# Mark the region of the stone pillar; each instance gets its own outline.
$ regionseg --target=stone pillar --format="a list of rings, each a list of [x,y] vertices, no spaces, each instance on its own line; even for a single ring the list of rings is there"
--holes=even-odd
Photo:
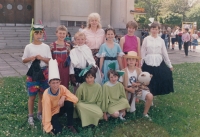
[[[34,0],[34,22],[35,24],[40,23],[37,21],[42,20],[43,20],[42,9],[42,0]]]
[[[102,27],[106,27],[111,24],[110,20],[111,16],[111,0],[101,0],[100,5],[100,13],[101,19]]]
[[[42,8],[43,20],[42,20],[44,25],[48,27],[58,27],[56,26],[60,25],[60,0],[42,0]]]
[[[126,11],[127,15],[126,14],[127,21],[126,19],[127,22],[133,20],[134,20],[134,18],[133,14],[130,14],[130,10],[134,10],[134,0],[127,0],[127,7]]]
[[[111,5],[111,26],[115,28],[125,28],[127,21],[126,23],[127,19],[127,15],[126,17],[127,13],[126,9],[127,5],[127,0],[112,0]]]

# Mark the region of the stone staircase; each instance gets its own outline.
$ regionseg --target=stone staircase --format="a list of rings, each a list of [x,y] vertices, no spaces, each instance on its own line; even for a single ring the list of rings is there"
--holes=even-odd
[[[13,27],[8,26],[4,27],[2,27],[4,26],[0,27],[0,49],[22,49],[29,43],[30,33],[30,27],[19,27],[21,26]],[[44,42],[44,43],[49,44],[54,41],[56,40],[56,34],[55,36],[56,28],[52,27],[46,27],[45,30],[47,37],[47,38]],[[74,35],[79,29],[78,27],[68,27],[68,31],[70,32],[73,37]],[[126,34],[126,29],[114,29],[116,30],[116,34],[119,35],[124,36],[122,35]]]

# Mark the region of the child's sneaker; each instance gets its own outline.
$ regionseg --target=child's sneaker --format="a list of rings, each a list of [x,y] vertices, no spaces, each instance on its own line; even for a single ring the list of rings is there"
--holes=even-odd
[[[33,117],[29,117],[28,120],[28,122],[30,126],[34,126],[34,121]]]
[[[144,115],[142,116],[150,121],[152,121],[151,117],[147,114],[142,114]]]
[[[123,117],[123,113],[120,112],[119,117],[122,121],[127,120]]]
[[[42,115],[41,114],[37,114],[37,119],[40,121],[42,121]]]

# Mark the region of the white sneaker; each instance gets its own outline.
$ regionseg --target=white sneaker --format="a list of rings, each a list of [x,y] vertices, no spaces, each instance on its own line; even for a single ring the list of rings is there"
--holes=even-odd
[[[151,117],[147,114],[144,115],[143,113],[143,117],[149,120],[150,121],[152,121]]]
[[[41,114],[37,114],[37,119],[40,121],[42,121],[42,115]]]
[[[122,116],[123,114],[122,112],[121,114],[120,112],[119,117],[122,121],[127,120]]]
[[[30,126],[34,126],[34,121],[33,117],[29,117],[28,120],[28,122]]]

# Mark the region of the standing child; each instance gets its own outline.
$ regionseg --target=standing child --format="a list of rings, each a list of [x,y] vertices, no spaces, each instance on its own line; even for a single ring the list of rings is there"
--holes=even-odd
[[[113,40],[115,36],[115,30],[112,28],[107,28],[105,31],[106,39],[107,39],[105,43],[101,45],[100,49],[96,56],[100,58],[100,70],[102,74],[103,78],[103,83],[106,83],[108,80],[107,74],[109,70],[108,65],[109,64],[115,62],[116,66],[116,69],[122,69],[122,63],[121,58],[124,54],[121,49],[119,44],[115,43]]]
[[[126,55],[129,51],[133,51],[137,52],[137,53],[140,58],[140,38],[134,35],[134,32],[137,30],[138,26],[137,22],[133,21],[129,21],[126,25],[127,30],[128,32],[125,36],[121,38],[120,43],[121,48]],[[123,59],[123,67],[124,69],[127,65],[126,63],[126,59]],[[137,66],[139,66],[140,68],[140,63],[138,61]],[[147,33],[149,32],[145,32],[145,34],[143,35],[148,36]]]
[[[93,125],[97,126],[98,124],[99,119],[102,118],[103,114],[103,113],[100,107],[101,107],[102,99],[102,87],[97,83],[95,83],[96,72],[94,70],[90,69],[85,73],[87,74],[83,74],[86,82],[82,83],[80,86],[77,90],[76,95],[78,97],[79,101],[76,105],[76,108],[79,116],[82,122],[82,127],[84,127],[92,124]]]
[[[191,45],[193,46],[193,52],[195,52],[196,48],[197,45],[198,47],[198,37],[199,39],[196,29],[194,35],[193,33],[191,37],[192,39]]]
[[[104,114],[103,117],[106,121],[108,120],[108,116],[113,116],[111,117],[118,118],[118,117],[122,120],[126,120],[123,118],[126,114],[125,110],[128,108],[130,108],[130,106],[126,97],[123,85],[119,82],[118,81],[120,74],[115,71],[116,70],[111,69],[110,71],[109,69],[108,75],[109,81],[104,84],[103,87],[103,94],[102,109]]]
[[[29,114],[28,117],[28,121],[29,125],[34,126],[33,112],[34,106],[34,102],[37,94],[37,92],[39,97],[38,104],[38,109],[37,118],[40,120],[42,120],[42,105],[41,101],[42,99],[42,95],[45,89],[49,87],[48,82],[48,68],[47,68],[49,60],[50,60],[51,56],[51,52],[49,46],[41,42],[40,39],[42,39],[44,30],[44,27],[40,25],[33,25],[32,29],[33,37],[33,42],[27,45],[26,46],[24,50],[24,55],[23,53],[22,59],[23,63],[27,63],[29,69],[32,68],[32,63],[37,61],[39,64],[38,66],[39,68],[42,72],[41,77],[44,77],[44,79],[35,79],[35,75],[34,72],[32,76],[28,76],[27,74],[26,85],[28,89],[28,93],[29,97],[28,102],[28,110]],[[34,80],[33,78],[34,75]]]
[[[138,77],[142,71],[141,70],[141,69],[135,66],[136,63],[139,58],[137,55],[137,53],[133,51],[129,51],[127,55],[123,56],[125,57],[127,62],[127,66],[123,71],[125,72],[123,76],[121,77],[120,77],[119,81],[122,82],[125,89],[127,98],[131,106],[130,111],[130,112],[134,112],[136,110],[135,105],[135,98],[136,100],[135,91],[132,87],[132,84],[136,83],[138,81]],[[145,101],[145,106],[143,114],[143,116],[151,120],[151,119],[148,114],[149,109],[152,103],[153,97],[153,96],[150,92],[146,90],[142,90],[142,96],[140,97],[136,97],[139,98],[141,100]]]
[[[74,87],[74,93],[75,95],[76,91],[80,84],[84,82],[85,80],[83,76],[79,76],[79,73],[85,68],[89,65],[95,66],[92,68],[96,67],[95,61],[93,57],[91,49],[85,44],[86,40],[86,37],[84,33],[82,32],[77,32],[74,37],[75,37],[75,42],[77,45],[71,50],[70,55],[71,60],[70,69],[70,77],[71,83]]]
[[[61,85],[60,76],[58,68],[58,65],[56,60],[50,60],[49,63],[49,82],[50,88],[46,89],[44,92],[43,98],[42,101],[43,111],[42,120],[43,130],[47,133],[51,133],[56,134],[62,131],[62,126],[59,121],[59,117],[66,113],[67,113],[67,121],[64,126],[67,126],[68,130],[69,130],[74,133],[77,133],[74,127],[73,126],[73,120],[74,104],[78,102],[78,98],[68,90],[65,86]]]
[[[164,40],[160,37],[158,35],[158,31],[159,33],[160,26],[158,22],[153,22],[150,27],[150,29],[151,35],[145,38],[143,42],[141,50],[142,62],[142,71],[148,72],[153,76],[150,82],[149,87],[151,92],[154,96],[159,95],[163,95],[171,93],[169,92],[174,92],[173,83],[173,79],[172,75],[173,67],[170,61],[165,44]]]
[[[70,45],[64,41],[65,37],[67,33],[67,28],[63,25],[59,26],[58,25],[56,32],[57,40],[51,44],[50,45],[52,53],[52,57],[58,61],[58,66],[61,78],[61,84],[68,88],[69,86],[69,66],[67,66],[66,67],[65,62],[69,55],[70,49]]]

